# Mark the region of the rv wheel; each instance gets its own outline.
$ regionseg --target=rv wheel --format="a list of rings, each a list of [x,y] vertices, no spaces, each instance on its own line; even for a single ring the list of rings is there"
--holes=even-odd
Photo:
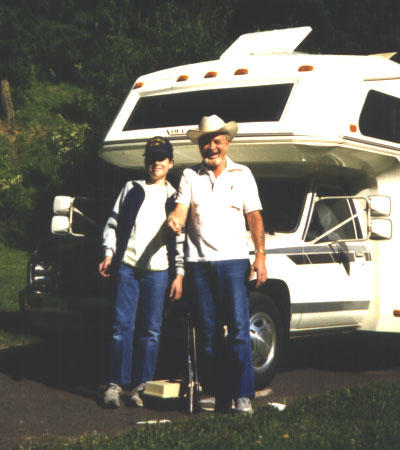
[[[272,300],[268,296],[254,292],[250,294],[250,304],[249,308],[250,314],[250,332],[255,384],[256,389],[260,389],[266,386],[272,379],[276,372],[281,354],[283,345],[283,327],[280,314]]]

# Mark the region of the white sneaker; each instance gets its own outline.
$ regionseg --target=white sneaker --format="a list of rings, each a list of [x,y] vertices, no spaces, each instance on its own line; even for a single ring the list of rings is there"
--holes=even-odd
[[[145,383],[141,383],[133,389],[131,395],[129,404],[131,405],[129,406],[139,407],[143,407],[143,401],[141,397],[145,388]]]
[[[104,403],[105,407],[110,408],[118,408],[120,405],[120,398],[122,395],[122,390],[120,386],[114,383],[110,383],[109,386],[104,395]]]
[[[246,414],[250,415],[254,413],[251,402],[250,398],[245,397],[242,397],[235,399],[235,412],[239,414]]]

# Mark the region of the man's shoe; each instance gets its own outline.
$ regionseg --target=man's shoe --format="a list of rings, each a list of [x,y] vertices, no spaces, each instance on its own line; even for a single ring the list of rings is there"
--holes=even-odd
[[[122,395],[122,390],[120,386],[114,383],[110,383],[109,386],[105,392],[104,397],[104,406],[108,408],[118,408],[120,405],[120,398]]]
[[[129,405],[135,407],[143,407],[143,401],[141,397],[145,388],[145,383],[141,383],[133,389],[131,395]]]
[[[246,414],[250,415],[254,413],[251,402],[250,398],[246,397],[241,397],[236,399],[235,400],[235,409],[236,413],[241,414]]]

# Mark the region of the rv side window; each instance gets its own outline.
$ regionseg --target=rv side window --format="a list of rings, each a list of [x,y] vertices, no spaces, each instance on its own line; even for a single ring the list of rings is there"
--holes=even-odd
[[[396,97],[373,90],[370,90],[368,94],[360,116],[359,122],[360,130],[363,135],[396,143],[400,143],[400,99]]]
[[[340,199],[324,199],[320,200],[315,203],[313,213],[308,231],[305,239],[307,242],[315,239],[330,230],[333,229],[330,233],[317,242],[325,242],[341,240],[363,239],[361,228],[357,218],[352,219],[335,229],[336,226],[348,219],[356,213],[354,205],[351,199],[345,198]]]
[[[160,128],[176,126],[185,126],[198,124],[203,116],[215,114],[221,117],[227,122],[233,120],[237,122],[252,122],[279,121],[293,87],[293,83],[283,84],[206,90],[160,95],[144,96],[139,99],[126,124],[123,131],[154,128]]]

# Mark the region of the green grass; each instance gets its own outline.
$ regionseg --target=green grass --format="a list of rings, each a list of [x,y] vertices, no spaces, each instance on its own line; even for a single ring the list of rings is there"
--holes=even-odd
[[[0,245],[0,310],[9,312],[18,311],[19,307],[18,300],[18,293],[26,286],[26,268],[28,257],[27,252],[9,248],[1,244]]]
[[[15,345],[20,345],[34,342],[36,340],[30,335],[25,333],[23,320],[19,311],[19,302],[18,304],[19,293],[26,285],[26,268],[28,255],[27,252],[10,248],[0,244],[0,341],[0,349]]]
[[[171,424],[135,426],[131,432],[118,434],[96,433],[73,440],[43,445],[31,443],[25,448],[38,449],[68,449],[72,450],[85,449],[172,449],[176,450],[193,449],[205,450],[222,449],[238,449],[332,450],[361,449],[391,450],[400,448],[400,382],[390,382],[351,388],[294,401],[282,413],[269,407],[258,408],[253,417],[243,417],[202,415]]]

